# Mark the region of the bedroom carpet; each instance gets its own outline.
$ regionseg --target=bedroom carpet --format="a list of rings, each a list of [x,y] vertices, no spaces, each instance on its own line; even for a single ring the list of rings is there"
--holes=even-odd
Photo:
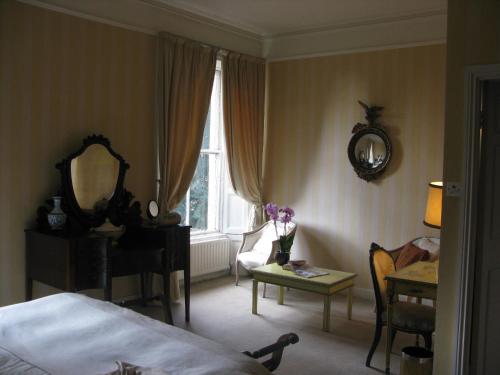
[[[191,305],[191,322],[187,326],[184,321],[184,305],[181,301],[172,305],[175,325],[239,351],[255,350],[274,342],[282,333],[296,332],[300,339],[299,343],[286,348],[280,367],[274,373],[279,374],[327,374],[342,375],[383,373],[384,364],[385,332],[372,360],[372,368],[365,367],[366,356],[373,338],[375,317],[372,302],[354,297],[352,321],[346,318],[346,298],[342,295],[335,295],[333,299],[331,322],[331,333],[321,331],[322,322],[323,300],[321,296],[292,289],[285,293],[285,305],[277,305],[277,287],[268,284],[266,298],[262,300],[262,286],[259,287],[258,315],[251,315],[252,283],[249,278],[241,280],[239,287],[234,285],[234,278],[228,276],[198,283],[192,285]],[[392,353],[400,353],[402,347],[416,344],[414,336],[398,332]],[[137,311],[156,319],[164,319],[160,305],[133,308]],[[399,355],[393,354],[391,358],[391,369],[394,374],[399,374]]]

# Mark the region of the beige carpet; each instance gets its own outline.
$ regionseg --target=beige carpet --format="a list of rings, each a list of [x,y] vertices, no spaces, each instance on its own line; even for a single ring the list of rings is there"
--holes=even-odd
[[[343,295],[335,296],[332,304],[331,333],[321,331],[323,303],[321,296],[292,289],[285,294],[285,305],[276,305],[277,287],[268,285],[267,298],[262,299],[262,286],[259,291],[258,315],[251,315],[251,279],[243,279],[238,287],[234,286],[234,279],[230,276],[197,283],[192,286],[191,307],[191,322],[187,326],[184,321],[184,303],[173,304],[174,324],[238,351],[255,350],[272,343],[283,333],[294,332],[298,334],[300,342],[286,348],[280,367],[274,373],[279,374],[381,374],[384,366],[385,331],[372,361],[373,368],[365,368],[366,355],[373,339],[375,315],[370,301],[354,298],[352,321],[346,318],[346,299]],[[398,333],[392,353],[400,353],[401,347],[415,344],[414,336]],[[158,305],[145,308],[136,308],[137,311],[158,319],[163,319],[162,310]],[[393,373],[399,373],[399,355],[393,354],[391,358],[391,368]]]

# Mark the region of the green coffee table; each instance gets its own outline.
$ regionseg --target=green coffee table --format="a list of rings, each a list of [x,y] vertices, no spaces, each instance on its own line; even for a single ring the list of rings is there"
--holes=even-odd
[[[347,316],[350,321],[352,314],[352,288],[354,285],[354,279],[357,275],[353,273],[339,271],[320,268],[330,274],[311,278],[300,277],[291,271],[284,270],[276,263],[266,265],[252,269],[253,285],[253,294],[252,313],[257,315],[258,287],[258,283],[261,282],[272,284],[279,286],[279,291],[278,304],[282,305],[284,302],[284,287],[298,289],[323,295],[324,299],[323,326],[323,331],[329,331],[330,321],[331,302],[333,294],[347,289],[348,302],[347,307]]]

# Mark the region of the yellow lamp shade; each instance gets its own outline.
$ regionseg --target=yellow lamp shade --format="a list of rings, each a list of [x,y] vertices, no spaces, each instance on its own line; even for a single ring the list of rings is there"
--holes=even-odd
[[[441,228],[442,199],[443,183],[441,182],[431,182],[429,184],[427,202],[424,223],[427,226],[439,229]]]

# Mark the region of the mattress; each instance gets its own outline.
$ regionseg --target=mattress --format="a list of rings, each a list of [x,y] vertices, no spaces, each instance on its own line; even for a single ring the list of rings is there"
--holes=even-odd
[[[169,374],[205,375],[212,374],[270,374],[267,370],[256,361],[238,352],[179,328],[167,325],[111,303],[93,299],[79,294],[62,293],[32,301],[0,308],[0,374],[56,375],[61,374],[103,374],[117,369],[116,360],[146,367],[162,369]]]

